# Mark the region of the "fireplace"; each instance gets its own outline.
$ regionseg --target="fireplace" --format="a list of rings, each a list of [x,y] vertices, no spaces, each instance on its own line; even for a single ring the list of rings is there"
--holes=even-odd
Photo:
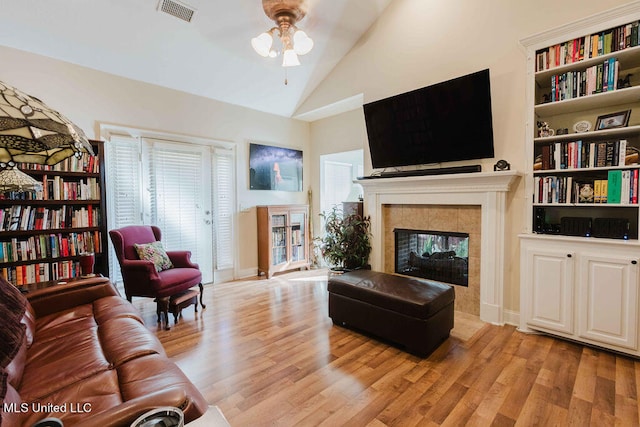
[[[469,279],[469,234],[465,233],[395,228],[394,232],[395,238],[395,272],[406,275],[428,279],[468,287]]]
[[[481,243],[483,239],[481,231],[481,206],[472,205],[404,204],[384,204],[381,210],[384,257],[381,271],[389,273],[398,272],[398,267],[408,270],[402,259],[406,255],[412,271],[399,273],[405,275],[412,273],[419,277],[450,284],[455,286],[455,310],[476,316],[480,314]],[[396,238],[408,238],[409,250],[403,250],[398,254],[396,247]],[[464,263],[465,272],[456,273],[451,270],[454,266],[461,267]],[[453,246],[454,242],[460,247],[457,252]],[[463,244],[458,240],[467,237]]]
[[[393,272],[394,250],[387,251],[386,242],[393,242],[393,228],[437,230],[451,230],[470,233],[469,287],[456,287],[456,301],[469,290],[475,289],[472,301],[482,320],[497,324],[504,324],[507,316],[508,323],[519,324],[519,319],[504,307],[506,269],[505,264],[505,254],[513,250],[505,236],[507,230],[506,219],[507,194],[511,186],[519,177],[520,173],[510,171],[445,175],[416,176],[396,178],[362,179],[357,181],[364,187],[364,212],[371,217],[372,247],[370,262],[374,270]],[[442,206],[478,209],[482,214],[471,226],[467,225],[468,214],[458,214],[458,224],[465,226],[464,230],[441,226],[440,222],[451,215],[430,215],[434,221],[426,225],[418,224],[414,209],[421,209],[428,206],[437,208]],[[391,226],[398,214],[384,215],[389,206],[401,205],[403,210],[399,213],[402,223]],[[390,270],[385,269],[390,260]],[[477,237],[472,233],[479,231]],[[476,301],[475,292],[479,295]]]

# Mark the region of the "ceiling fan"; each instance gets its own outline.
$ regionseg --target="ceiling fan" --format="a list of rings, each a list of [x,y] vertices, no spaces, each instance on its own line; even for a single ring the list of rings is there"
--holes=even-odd
[[[276,26],[254,38],[251,41],[252,46],[257,53],[264,57],[275,57],[282,53],[283,58],[282,67],[300,66],[299,55],[304,55],[310,52],[313,47],[313,40],[303,31],[295,25],[306,16],[307,6],[305,0],[261,0],[265,14],[276,24]],[[273,49],[273,35],[276,34],[280,40],[281,44],[281,50]]]

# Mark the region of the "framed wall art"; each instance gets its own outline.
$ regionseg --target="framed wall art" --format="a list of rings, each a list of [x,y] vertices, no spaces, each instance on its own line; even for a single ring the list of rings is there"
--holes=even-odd
[[[250,173],[249,182],[251,190],[267,190],[288,191],[297,192],[302,191],[303,185],[303,153],[301,150],[258,144],[254,143],[250,143],[249,152],[249,171]]]

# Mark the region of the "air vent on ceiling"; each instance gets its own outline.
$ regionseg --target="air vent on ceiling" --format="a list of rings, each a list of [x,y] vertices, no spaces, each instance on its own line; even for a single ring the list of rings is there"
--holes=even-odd
[[[187,22],[191,22],[192,19],[195,12],[195,9],[183,3],[178,2],[174,0],[160,0],[158,10],[166,13]]]

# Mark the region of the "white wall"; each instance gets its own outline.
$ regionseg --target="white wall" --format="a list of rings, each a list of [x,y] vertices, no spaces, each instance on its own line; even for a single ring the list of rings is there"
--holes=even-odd
[[[256,205],[280,203],[306,203],[307,197],[306,191],[298,193],[282,192],[250,191],[248,185],[248,142],[253,141],[305,150],[303,189],[309,188],[311,163],[308,155],[310,136],[308,123],[256,111],[112,75],[30,53],[0,46],[0,80],[42,100],[51,107],[61,112],[82,128],[90,139],[100,139],[99,127],[101,123],[235,142],[237,149],[237,161],[238,205],[247,208],[248,212],[239,213],[237,223],[238,261],[236,267],[240,275],[255,273],[257,266]]]
[[[333,153],[364,149],[365,165],[370,163],[370,159],[366,131],[362,109],[358,109],[311,123],[311,144],[310,148],[311,174],[311,180],[312,200],[311,204],[312,216],[313,235],[318,236],[320,232],[320,222],[318,216],[320,212],[320,156]]]
[[[519,42],[523,38],[626,3],[621,0],[565,0],[561,2],[549,0],[525,1],[501,0],[394,0],[380,19],[302,105],[296,114],[302,114],[362,93],[366,103],[487,68],[491,71],[492,104],[496,158],[481,161],[454,163],[450,165],[482,163],[483,171],[490,171],[497,159],[507,159],[515,170],[524,171],[525,101],[525,85],[526,63],[525,53]],[[348,149],[365,148],[365,174],[371,172],[371,167],[362,112],[358,110],[315,122],[311,127],[313,148],[312,155],[314,163],[319,149],[324,153],[342,150],[342,143],[348,144]],[[522,179],[508,202],[508,249],[505,305],[508,310],[519,312],[519,259],[517,234],[524,229],[524,194]]]

